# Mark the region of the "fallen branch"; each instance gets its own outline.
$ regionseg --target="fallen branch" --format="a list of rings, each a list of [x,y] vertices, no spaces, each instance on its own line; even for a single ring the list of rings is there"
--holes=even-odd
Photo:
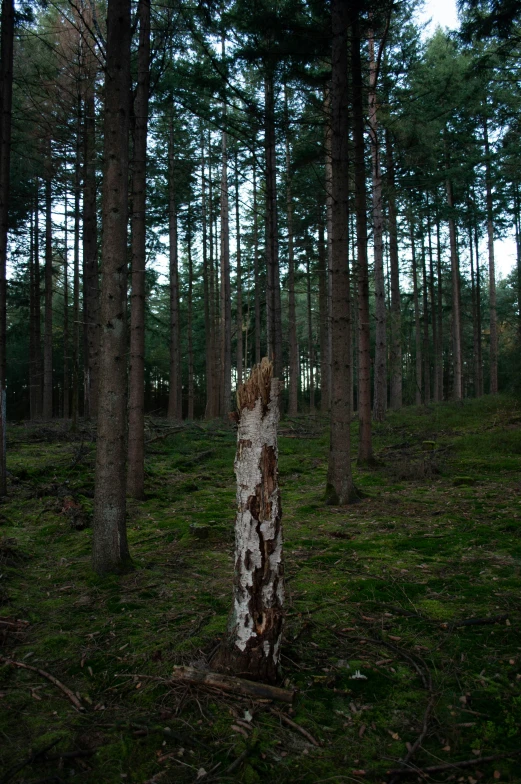
[[[175,666],[172,675],[172,681],[180,681],[191,684],[215,688],[220,690],[243,695],[256,699],[269,699],[292,704],[295,692],[277,687],[232,676],[229,676],[214,672],[201,671],[194,668],[182,666]]]
[[[46,746],[39,750],[34,752],[28,757],[20,763],[9,769],[0,780],[0,784],[5,784],[17,774],[21,770],[35,761],[41,756],[58,744],[62,738],[58,738]]]
[[[427,733],[431,713],[434,706],[435,700],[434,694],[431,693],[431,696],[424,714],[422,728],[420,734],[414,744],[410,748],[406,756],[399,762],[404,766],[408,765],[410,761],[420,747]],[[393,774],[388,784],[392,784],[397,780],[398,776],[395,771]]]
[[[73,692],[53,675],[39,668],[34,667],[6,657],[0,656],[0,663],[2,663],[25,669],[39,674],[44,677],[52,683],[66,695],[75,708],[79,711],[83,711],[85,710],[80,701]]]
[[[447,771],[455,768],[458,769],[473,767],[477,765],[487,763],[521,754],[521,749],[511,752],[502,754],[478,757],[473,759],[421,768],[414,767],[403,769],[388,770],[386,775],[399,776],[418,776]]]
[[[287,715],[274,709],[271,709],[271,713],[272,713],[278,717],[285,723],[297,731],[307,739],[313,745],[319,748],[321,744],[306,730],[287,716]]]
[[[495,616],[488,618],[477,618],[463,619],[458,621],[442,623],[442,628],[447,628],[452,629],[465,626],[494,624],[509,619],[508,613],[503,615]]]

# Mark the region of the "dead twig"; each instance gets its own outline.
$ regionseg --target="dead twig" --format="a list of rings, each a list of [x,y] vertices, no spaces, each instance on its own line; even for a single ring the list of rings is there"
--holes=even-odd
[[[521,754],[521,749],[511,752],[502,754],[478,757],[468,760],[457,762],[425,767],[425,768],[412,767],[404,769],[387,770],[387,775],[391,775],[395,777],[410,776],[423,776],[455,769],[467,768],[486,763],[514,756]]]
[[[28,757],[20,763],[9,769],[0,780],[0,784],[5,784],[17,774],[21,770],[25,767],[31,764],[48,751],[58,744],[63,739],[58,738],[40,750],[34,752]]]
[[[0,656],[0,663],[2,663],[25,669],[39,674],[44,677],[52,683],[66,695],[77,711],[81,711],[85,710],[80,701],[73,692],[53,675],[39,668],[28,665],[15,660]]]
[[[321,744],[306,730],[290,718],[285,714],[274,709],[271,709],[271,713],[275,715],[281,719],[285,723],[300,733],[304,737],[313,745],[319,748]]]
[[[219,673],[203,671],[184,666],[175,666],[172,675],[172,680],[184,682],[189,684],[209,687],[258,699],[268,699],[292,703],[294,698],[294,691],[288,690],[262,683],[250,681],[242,678],[224,675]]]

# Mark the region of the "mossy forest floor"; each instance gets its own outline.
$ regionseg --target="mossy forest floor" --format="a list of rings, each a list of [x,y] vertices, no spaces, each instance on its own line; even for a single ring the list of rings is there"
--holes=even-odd
[[[388,772],[409,754],[408,770],[468,761],[469,765],[433,772],[428,781],[521,782],[521,732],[521,403],[508,397],[407,409],[374,426],[374,447],[381,464],[374,470],[353,469],[364,500],[344,509],[323,504],[328,452],[327,420],[317,416],[281,421],[279,445],[287,585],[287,616],[282,660],[284,685],[298,691],[292,708],[168,682],[175,663],[204,667],[225,631],[232,598],[235,431],[222,423],[194,423],[165,438],[166,422],[151,422],[146,461],[146,501],[128,503],[129,541],[135,569],[127,575],[101,579],[90,570],[91,529],[85,526],[92,511],[94,444],[86,422],[75,436],[64,423],[10,426],[8,441],[10,481],[9,496],[0,504],[0,643],[3,656],[51,674],[76,694],[84,709],[79,712],[64,693],[40,673],[0,662],[0,782],[123,782],[283,782],[424,781],[418,774],[393,778]],[[208,539],[196,538],[193,525],[208,525]],[[353,455],[357,444],[357,422],[353,424]],[[298,729],[306,730],[319,745],[312,744]]]

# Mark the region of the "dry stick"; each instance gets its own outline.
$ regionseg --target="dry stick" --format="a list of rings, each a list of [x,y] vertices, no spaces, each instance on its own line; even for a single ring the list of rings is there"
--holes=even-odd
[[[41,669],[10,659],[0,656],[0,662],[6,664],[36,672],[50,681],[66,695],[73,705],[78,711],[84,711],[85,709],[79,700],[70,689],[51,674]]]
[[[314,745],[319,748],[321,744],[306,730],[291,719],[285,714],[274,709],[271,709],[271,713],[272,713],[278,717],[284,722],[304,736],[307,739]]]
[[[427,733],[430,715],[434,706],[435,698],[434,694],[431,694],[424,716],[422,729],[417,739],[403,759],[399,761],[401,765],[406,766],[420,747]],[[396,771],[393,771],[389,784],[393,784],[398,778]]]
[[[387,771],[387,775],[400,776],[414,776],[429,775],[432,773],[442,772],[454,769],[473,767],[477,765],[494,761],[514,756],[521,754],[521,749],[511,752],[502,754],[479,757],[471,760],[467,760],[459,762],[449,763],[423,768],[393,769]]]
[[[62,738],[58,738],[43,748],[33,753],[22,762],[8,770],[0,780],[0,784],[5,784],[17,774],[21,770],[32,763],[40,756],[44,754],[60,742]]]
[[[214,672],[207,672],[184,666],[175,666],[172,675],[172,680],[179,681],[195,685],[199,685],[216,688],[224,691],[241,694],[256,699],[267,699],[276,700],[292,704],[294,697],[294,692],[259,682],[255,682]]]

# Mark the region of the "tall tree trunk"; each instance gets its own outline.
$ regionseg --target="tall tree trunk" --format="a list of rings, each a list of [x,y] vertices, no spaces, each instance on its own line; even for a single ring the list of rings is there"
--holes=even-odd
[[[387,408],[387,342],[386,303],[384,269],[383,215],[382,202],[382,180],[378,131],[377,97],[376,93],[377,67],[374,51],[374,38],[373,31],[369,33],[369,91],[368,96],[369,110],[368,114],[371,148],[372,170],[372,194],[374,265],[376,340],[375,347],[373,416],[376,422],[384,421]]]
[[[419,304],[416,255],[415,248],[415,240],[413,220],[411,218],[410,227],[410,234],[412,265],[413,291],[413,300],[415,324],[415,401],[416,405],[421,405],[422,401],[422,371],[421,332]]]
[[[517,293],[518,303],[518,341],[520,352],[521,350],[521,213],[519,187],[518,182],[514,182],[514,215],[515,225],[516,247],[517,275],[517,285],[518,289]]]
[[[482,339],[481,292],[481,277],[479,259],[479,242],[477,221],[474,221],[474,239],[475,249],[476,271],[476,315],[478,339],[477,349],[478,351],[477,359],[478,371],[477,379],[478,385],[478,396],[484,395],[483,372]]]
[[[64,199],[64,237],[63,260],[63,417],[65,420],[70,418],[70,386],[69,353],[70,348],[69,344],[70,340],[69,327],[69,290],[68,249],[68,194],[65,190]],[[31,293],[31,298],[30,309],[32,322],[33,296]],[[31,344],[30,354],[33,354],[32,334],[30,338]],[[33,287],[33,272],[31,269],[31,281],[30,286]],[[31,238],[31,258],[32,256],[32,236]]]
[[[265,144],[266,166],[266,254],[267,276],[267,330],[269,338],[268,347],[268,355],[274,364],[274,373],[277,378],[282,379],[282,330],[278,228],[276,173],[276,159],[274,77],[273,72],[268,72],[265,77]]]
[[[388,189],[389,253],[391,301],[390,325],[390,406],[394,411],[402,408],[402,355],[401,300],[399,274],[398,243],[396,196],[395,173],[391,134],[386,129],[386,154]]]
[[[331,313],[332,352],[331,413],[330,442],[326,496],[327,503],[344,505],[354,500],[356,496],[351,470],[350,429],[351,421],[350,390],[352,383],[350,360],[351,326],[348,238],[349,157],[348,152],[349,127],[347,74],[348,70],[347,45],[348,8],[344,0],[332,0],[331,6],[332,24],[331,141],[332,174],[331,179],[332,209],[331,233],[332,255],[332,290]]]
[[[193,340],[193,271],[192,248],[192,222],[191,205],[189,202],[188,207],[187,256],[188,254],[188,295],[187,310],[188,366],[188,404],[187,415],[189,420],[194,420],[194,363]]]
[[[205,419],[212,418],[212,405],[214,393],[213,384],[213,364],[214,360],[213,343],[213,316],[211,297],[213,293],[213,282],[211,278],[213,271],[208,262],[208,250],[207,243],[208,239],[207,222],[206,172],[204,131],[201,126],[201,211],[202,233],[203,274],[204,313],[205,335],[205,345],[206,349],[205,356],[206,395],[205,414]]]
[[[328,326],[329,318],[328,295],[328,282],[327,251],[325,239],[325,229],[322,208],[323,204],[319,204],[318,211],[318,272],[319,294],[319,321],[320,367],[321,399],[321,413],[328,413],[330,406],[330,396],[329,375],[330,371],[329,348],[329,334]],[[296,339],[295,341],[295,354],[296,352]]]
[[[227,154],[227,133],[222,132],[222,163],[220,208],[221,230],[220,264],[221,270],[221,339],[220,354],[221,358],[220,409],[220,416],[226,418],[229,414],[231,402],[231,294],[230,271],[229,228],[229,200]]]
[[[429,322],[428,293],[427,277],[426,256],[423,229],[421,235],[421,250],[422,272],[422,289],[423,311],[423,345],[422,349],[423,361],[423,388],[424,399],[425,406],[429,404],[431,399],[430,362]]]
[[[495,267],[494,244],[494,229],[492,183],[491,162],[487,120],[485,116],[483,123],[486,175],[485,179],[486,189],[487,228],[488,246],[489,274],[489,308],[490,318],[489,322],[490,332],[490,394],[497,394],[498,390],[498,342],[497,319],[496,292]]]
[[[314,354],[313,331],[312,306],[311,277],[311,269],[310,260],[312,249],[310,239],[307,244],[306,255],[307,300],[308,322],[308,349],[309,371],[309,397],[310,413],[315,413],[315,392],[314,369]]]
[[[474,384],[475,396],[479,398],[480,394],[479,387],[480,389],[479,376],[480,372],[479,363],[479,347],[481,336],[478,330],[478,318],[476,296],[476,283],[475,279],[473,237],[472,227],[470,224],[468,230],[470,264],[471,282],[471,296],[472,318],[473,334]]]
[[[41,412],[41,380],[39,371],[40,343],[40,297],[38,248],[37,233],[38,222],[36,217],[38,206],[38,200],[36,197],[34,208],[31,212],[30,221],[30,256],[29,260],[30,296],[30,325],[29,344],[30,360],[29,371],[30,399],[30,420],[37,419]]]
[[[8,229],[11,133],[11,121],[13,70],[14,10],[14,0],[2,0],[0,51],[0,497],[7,493],[6,462],[6,349],[7,319],[6,299],[7,293],[6,269]]]
[[[236,275],[237,297],[237,385],[242,384],[243,378],[243,321],[242,288],[241,249],[240,215],[239,200],[239,183],[238,160],[237,152],[235,152],[235,206],[236,228]]]
[[[289,120],[287,86],[285,86],[284,102],[286,131],[285,146],[286,181],[286,199],[288,246],[288,322],[289,344],[289,390],[288,413],[291,417],[298,413],[298,365],[295,284],[294,234],[293,221],[293,204],[291,162],[289,136]]]
[[[453,206],[452,185],[449,179],[446,183],[447,201],[450,212],[448,220],[449,224],[449,230],[451,257],[452,299],[453,349],[453,396],[455,400],[461,400],[463,395],[462,376],[462,359],[461,326],[460,285],[459,254],[458,254],[455,221],[453,215]]]
[[[149,71],[150,55],[150,0],[139,0],[138,12],[139,22],[138,65],[137,83],[134,104],[134,130],[132,192],[131,309],[128,428],[127,494],[136,499],[142,499],[144,495],[144,379],[145,349],[145,281],[146,249],[146,165],[149,89],[150,75]]]
[[[178,249],[177,212],[175,181],[174,135],[173,121],[171,117],[169,132],[169,147],[168,154],[169,158],[168,181],[169,215],[169,282],[170,304],[170,352],[169,385],[168,418],[175,420],[182,420],[182,414],[180,347],[179,296]]]
[[[367,254],[367,219],[364,136],[363,91],[359,10],[357,6],[352,12],[351,44],[352,100],[353,121],[355,200],[357,248],[358,286],[358,310],[359,314],[358,335],[359,342],[358,357],[358,401],[359,435],[358,464],[366,465],[373,462],[372,443],[371,400],[371,364],[368,263]]]
[[[258,225],[258,210],[257,195],[256,168],[254,162],[253,169],[253,228],[254,262],[254,309],[255,331],[255,364],[259,364],[261,360],[261,320],[260,297],[259,260]]]
[[[130,109],[130,51],[131,31],[130,4],[125,0],[108,0],[104,134],[103,221],[101,312],[101,333],[97,441],[93,530],[93,567],[100,574],[122,571],[130,560],[126,531],[126,440],[127,341],[126,319],[129,117]]]
[[[80,345],[80,309],[79,305],[80,291],[79,251],[80,239],[80,218],[81,162],[81,127],[82,123],[81,110],[81,99],[78,95],[77,108],[77,123],[74,189],[74,239],[73,262],[73,334],[72,357],[72,427],[74,431],[77,427],[79,407]]]
[[[332,371],[331,367],[332,359],[331,309],[332,297],[332,184],[332,168],[331,147],[332,135],[330,122],[326,121],[324,142],[325,148],[325,174],[326,208],[327,252],[327,343],[328,347],[327,356],[328,367],[327,368],[327,387],[328,391],[327,406],[327,410],[330,410],[331,404],[332,380]],[[327,119],[331,114],[330,91],[326,89],[324,104],[324,112]]]
[[[52,264],[53,260],[52,247],[52,203],[51,180],[51,171],[52,165],[49,139],[48,153],[49,157],[47,162],[48,170],[45,182],[45,297],[44,323],[43,384],[43,418],[49,421],[52,417],[53,409],[53,346],[52,342],[53,308],[52,298],[53,294],[53,273]]]
[[[428,200],[427,202],[428,213],[427,218],[428,246],[429,260],[429,293],[431,313],[431,318],[433,342],[433,394],[434,402],[438,402],[443,398],[439,386],[438,351],[437,309],[435,295],[433,254],[432,241],[432,236],[431,215]]]
[[[88,78],[84,101],[84,160],[83,183],[83,270],[84,352],[84,417],[96,419],[98,408],[99,354],[100,334],[100,303],[98,263],[97,211],[96,202],[96,157],[94,73],[90,73]]]
[[[236,519],[234,595],[229,639],[217,656],[217,665],[219,669],[249,676],[256,680],[274,682],[278,675],[283,626],[284,583],[281,511],[278,477],[277,425],[279,417],[279,381],[272,377],[272,363],[264,359],[261,364],[254,367],[248,381],[239,388],[237,393],[239,422],[237,436],[237,452],[234,466],[237,479],[237,515]]]
[[[438,214],[436,214],[437,257],[437,308],[438,322],[437,326],[438,344],[438,357],[437,361],[439,400],[441,401],[445,398],[444,389],[443,346],[443,283],[442,276],[441,253],[440,221]]]

